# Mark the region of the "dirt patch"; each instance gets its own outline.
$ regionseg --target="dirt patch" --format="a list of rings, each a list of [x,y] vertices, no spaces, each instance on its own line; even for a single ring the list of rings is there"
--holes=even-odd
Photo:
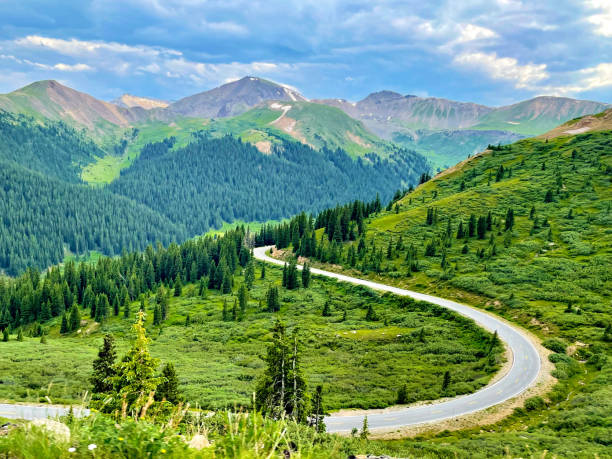
[[[352,142],[357,144],[362,147],[366,148],[370,148],[373,146],[372,145],[364,141],[362,138],[355,134],[347,130],[346,134],[347,136]]]
[[[270,141],[259,141],[255,143],[255,146],[261,153],[269,155],[271,152],[271,147],[272,145]]]

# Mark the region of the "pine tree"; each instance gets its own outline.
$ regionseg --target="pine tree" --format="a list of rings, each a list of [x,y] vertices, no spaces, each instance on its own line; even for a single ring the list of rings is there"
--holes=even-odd
[[[159,303],[156,303],[154,307],[153,324],[155,326],[157,326],[161,324],[162,320],[161,307]]]
[[[333,314],[331,312],[331,308],[330,301],[328,300],[325,301],[324,306],[322,312],[322,316],[325,317],[329,317]]]
[[[128,318],[130,317],[130,305],[129,298],[127,298],[127,301],[124,301],[123,310],[123,317],[127,319]],[[141,296],[141,301],[143,298],[141,294]]]
[[[165,400],[175,405],[180,403],[183,399],[179,389],[179,383],[174,366],[170,361],[163,367],[162,374],[163,381],[158,386],[155,395],[155,399],[159,401],[166,399]]]
[[[468,237],[472,237],[475,235],[476,225],[476,218],[474,214],[471,214],[468,223]]]
[[[278,288],[274,286],[270,286],[267,292],[266,297],[267,306],[268,312],[276,312],[280,311],[280,304]]]
[[[176,297],[180,297],[182,294],[182,282],[181,277],[182,276],[178,275],[177,276],[174,283],[174,296]]]
[[[311,276],[311,271],[310,267],[308,263],[305,263],[302,270],[302,285],[304,288],[308,288],[310,284]]]
[[[285,287],[290,290],[294,289],[299,288],[298,274],[297,269],[296,258],[292,258],[287,268],[286,275],[286,283]]]
[[[507,231],[512,230],[512,229],[514,225],[514,212],[512,208],[508,208],[505,221],[505,230]]]
[[[553,202],[553,194],[551,190],[547,190],[547,191],[545,195],[544,201],[545,203],[549,203]]]
[[[8,342],[9,340],[9,332],[8,328],[4,328],[3,333],[3,337],[2,341],[4,342]]]
[[[224,298],[222,310],[222,320],[225,321],[229,321],[230,317],[229,318],[229,313],[227,305],[227,299]]]
[[[96,322],[103,322],[108,316],[110,307],[107,295],[103,293],[98,295],[96,303],[96,313],[95,318]]]
[[[477,225],[477,233],[478,239],[484,239],[486,234],[486,221],[485,217],[481,216],[478,218]]]
[[[247,290],[251,290],[252,289],[255,278],[255,274],[254,263],[253,258],[250,258],[245,269],[244,278]]]
[[[368,306],[368,308],[365,316],[365,320],[368,321],[378,321],[379,319],[375,312],[371,303]]]
[[[148,347],[149,343],[144,326],[145,312],[139,311],[137,315],[137,320],[132,329],[135,336],[131,348],[115,367],[116,376],[111,379],[118,394],[117,400],[126,404],[121,407],[122,413],[133,413],[140,418],[144,418],[158,386],[162,382],[162,378],[155,376],[158,364],[158,360],[151,357]]]
[[[263,375],[257,384],[256,395],[256,408],[265,415],[275,419],[286,416],[298,422],[306,422],[308,418],[309,399],[306,389],[306,383],[302,375],[297,332],[290,338],[286,336],[286,327],[278,320],[272,330],[272,342],[267,349],[267,354],[265,358],[266,368]]]
[[[68,322],[65,312],[62,316],[60,330],[60,334],[64,334],[70,332]]]
[[[443,377],[442,388],[442,390],[443,392],[447,390],[450,384],[451,380],[451,378],[450,371],[446,370]]]
[[[232,319],[233,321],[237,321],[238,319],[238,315],[237,300],[235,299],[233,304],[232,311]]]
[[[70,331],[75,331],[79,329],[80,327],[81,318],[80,313],[78,306],[75,304],[71,307],[70,313],[68,327]]]
[[[232,284],[232,278],[230,273],[229,272],[225,274],[224,273],[221,289],[223,294],[227,294],[231,292]]]
[[[281,285],[282,287],[286,287],[287,285],[287,279],[288,275],[287,271],[288,267],[286,261],[283,266],[282,275],[282,280]]]
[[[110,392],[113,388],[112,382],[109,379],[116,375],[114,367],[116,355],[114,339],[112,335],[106,334],[104,338],[103,344],[98,353],[98,357],[93,361],[93,373],[90,380],[93,386],[92,393],[97,394]]]
[[[260,278],[263,279],[265,279],[265,263],[262,263],[261,274]]]
[[[404,384],[399,388],[397,396],[397,401],[396,399],[397,404],[407,404],[408,402],[408,397],[407,386],[408,385]]]
[[[47,339],[46,334],[42,333],[44,334],[41,334],[40,343],[43,344],[47,344]]]
[[[457,239],[462,239],[464,236],[464,232],[463,223],[460,219],[457,232]]]
[[[325,411],[323,406],[322,387],[320,384],[315,389],[312,399],[312,412],[310,420],[310,425],[314,428],[317,433],[324,433],[326,429],[324,422]]]

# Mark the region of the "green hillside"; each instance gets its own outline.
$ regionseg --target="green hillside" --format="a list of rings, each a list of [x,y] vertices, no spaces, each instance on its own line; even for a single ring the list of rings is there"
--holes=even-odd
[[[0,110],[0,160],[16,163],[27,168],[67,182],[80,182],[81,168],[94,161],[97,156],[101,156],[105,154],[94,142],[62,122],[54,122],[49,120],[39,121],[24,115],[14,114]]]
[[[529,455],[546,450],[561,457],[594,456],[610,446],[612,401],[612,312],[610,308],[612,245],[612,130],[548,140],[523,140],[509,146],[485,152],[439,175],[390,205],[387,211],[365,221],[365,237],[339,245],[339,240],[351,239],[332,222],[342,221],[343,209],[322,216],[319,225],[329,233],[332,241],[319,248],[310,258],[333,262],[332,270],[340,264],[346,272],[420,291],[431,292],[489,310],[534,332],[554,353],[550,358],[557,368],[552,373],[559,381],[552,390],[496,425],[453,434],[443,433],[427,442],[400,441],[380,447],[401,457],[418,448],[472,457]],[[299,254],[309,249],[300,242]]]

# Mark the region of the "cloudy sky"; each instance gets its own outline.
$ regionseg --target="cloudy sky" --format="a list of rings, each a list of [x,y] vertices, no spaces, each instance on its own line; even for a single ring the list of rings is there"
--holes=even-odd
[[[107,101],[125,92],[138,95],[173,100],[246,75],[260,76],[297,87],[309,98],[336,97],[357,100],[376,90],[387,89],[406,94],[435,96],[499,106],[545,93],[612,102],[612,0],[443,0],[432,2],[420,0],[115,0],[30,0],[12,1],[0,0],[0,92],[8,92],[39,79],[54,79]]]

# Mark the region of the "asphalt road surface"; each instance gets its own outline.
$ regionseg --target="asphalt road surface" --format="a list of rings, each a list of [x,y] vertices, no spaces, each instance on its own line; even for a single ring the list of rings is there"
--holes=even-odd
[[[541,362],[538,352],[532,342],[517,328],[487,313],[450,300],[327,271],[311,268],[311,274],[334,278],[338,280],[368,287],[376,290],[389,292],[442,306],[474,320],[477,324],[490,331],[497,331],[499,337],[511,350],[513,357],[512,366],[508,373],[495,383],[469,395],[459,397],[443,402],[411,407],[384,412],[373,412],[367,415],[369,429],[393,429],[427,423],[432,423],[482,410],[501,403],[520,394],[534,383],[541,369]],[[325,423],[329,432],[345,432],[362,426],[364,415],[339,416],[332,415],[325,418]],[[272,246],[254,248],[254,255],[256,259],[283,266],[283,261],[271,258],[266,253]]]

